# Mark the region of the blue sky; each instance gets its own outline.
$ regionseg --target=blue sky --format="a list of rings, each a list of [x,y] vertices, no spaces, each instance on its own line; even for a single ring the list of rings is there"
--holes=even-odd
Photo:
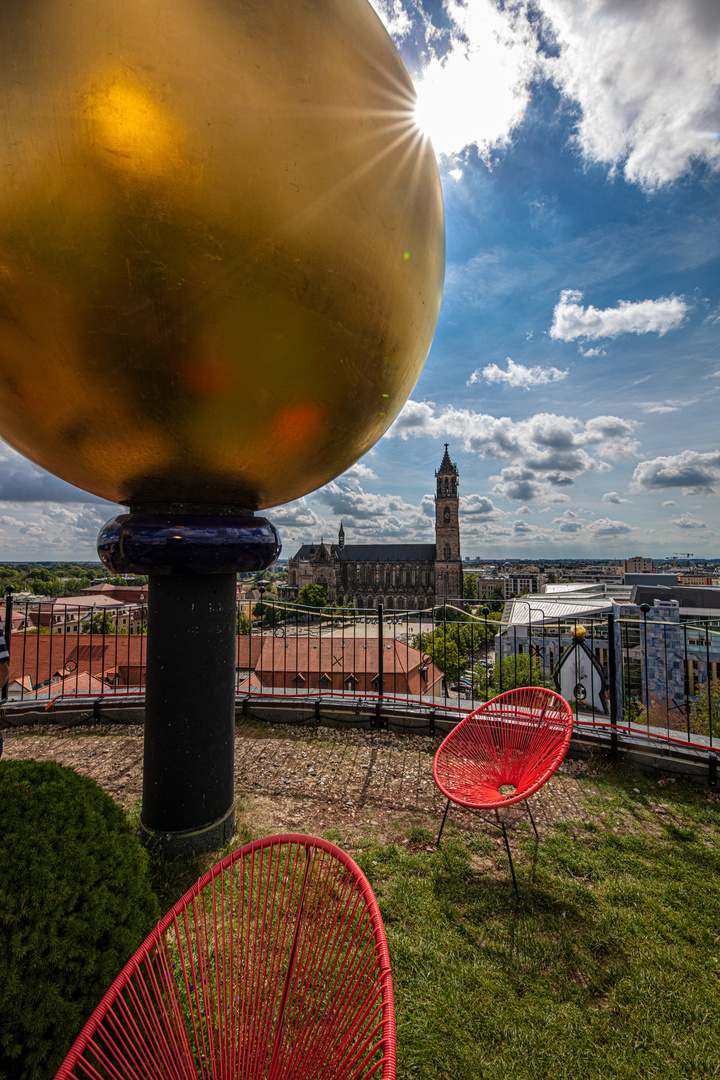
[[[347,542],[433,539],[433,477],[447,441],[461,474],[461,535],[463,554],[492,560],[514,558],[666,556],[676,551],[719,557],[720,396],[720,7],[715,0],[523,0],[498,6],[490,0],[373,0],[416,82],[419,116],[438,153],[446,209],[447,269],[442,311],[430,356],[414,392],[394,426],[364,459],[336,481],[297,502],[265,512],[281,531],[285,556],[310,539],[334,537],[342,516]],[[43,473],[0,443],[0,558],[15,559],[94,558],[96,530],[114,509]]]

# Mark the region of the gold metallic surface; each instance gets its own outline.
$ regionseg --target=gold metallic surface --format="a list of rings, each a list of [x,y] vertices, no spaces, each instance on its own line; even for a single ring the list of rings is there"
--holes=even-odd
[[[299,497],[337,476],[370,448],[398,415],[425,363],[438,317],[444,272],[443,207],[435,158],[412,122],[413,87],[392,42],[366,0],[14,0],[0,5],[0,433],[16,450],[73,484],[119,503],[208,501],[263,508]]]

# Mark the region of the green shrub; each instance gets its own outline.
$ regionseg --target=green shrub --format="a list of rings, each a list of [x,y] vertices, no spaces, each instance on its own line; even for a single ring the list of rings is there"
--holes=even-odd
[[[691,710],[691,732],[708,736],[711,732],[711,724],[713,737],[720,734],[720,688],[716,682],[710,682],[703,685],[700,689],[698,699],[693,704]]]
[[[158,921],[158,904],[149,882],[145,852],[140,849],[123,811],[95,782],[53,762],[0,761],[0,1077],[40,1080],[53,1077],[77,1034],[121,968]]]
[[[521,687],[528,686],[547,687],[551,682],[546,676],[540,660],[525,653],[519,653],[503,657],[501,661],[497,659],[489,680],[489,685],[492,692],[497,694]]]

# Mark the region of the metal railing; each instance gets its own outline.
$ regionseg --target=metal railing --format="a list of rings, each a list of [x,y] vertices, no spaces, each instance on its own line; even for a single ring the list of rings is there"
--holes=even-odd
[[[631,617],[607,614],[556,620],[528,604],[528,624],[500,624],[500,615],[458,599],[426,611],[310,608],[265,596],[246,618],[247,601],[238,606],[236,690],[240,698],[356,702],[374,708],[379,723],[382,714],[397,708],[430,714],[437,710],[457,719],[484,701],[516,685],[539,684],[553,685],[561,659],[577,642],[579,625],[584,626],[584,644],[603,676],[602,695],[572,702],[578,726],[608,731],[614,748],[619,737],[643,738],[710,749],[717,745],[720,728],[720,631],[708,621],[689,624],[654,618],[646,611]],[[124,603],[113,609],[51,602],[14,601],[10,592],[6,596],[5,629],[11,656],[11,678],[2,695],[6,702],[35,702],[46,708],[73,698],[143,698],[147,647],[147,605]]]

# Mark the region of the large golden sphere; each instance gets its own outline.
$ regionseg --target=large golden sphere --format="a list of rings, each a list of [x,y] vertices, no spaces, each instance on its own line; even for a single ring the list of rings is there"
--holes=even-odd
[[[210,502],[262,509],[300,496],[333,478],[365,453],[390,425],[411,392],[426,359],[439,312],[444,270],[443,208],[436,162],[412,122],[413,89],[401,58],[366,0],[15,0],[0,8],[0,434],[22,454],[73,484],[118,503]]]

